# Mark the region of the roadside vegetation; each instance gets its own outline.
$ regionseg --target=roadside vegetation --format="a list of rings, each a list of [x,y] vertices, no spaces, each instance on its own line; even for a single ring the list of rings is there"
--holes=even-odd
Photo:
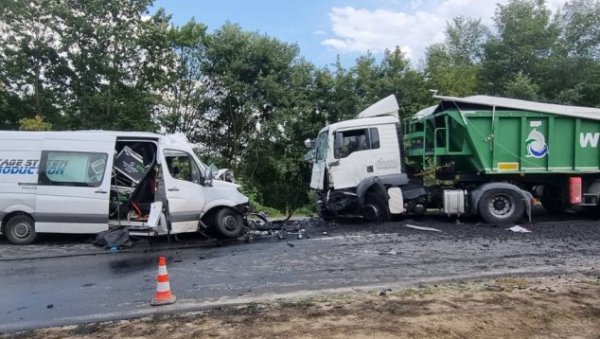
[[[351,117],[380,98],[393,94],[399,99],[401,117],[406,118],[433,102],[428,89],[437,89],[439,94],[460,96],[486,94],[572,105],[600,107],[600,0],[571,0],[556,13],[551,13],[544,0],[513,0],[497,7],[493,27],[487,27],[477,18],[458,17],[447,23],[445,42],[429,46],[423,61],[409,61],[399,48],[386,51],[383,56],[363,55],[348,67],[333,59],[328,67],[318,67],[303,58],[298,46],[258,32],[248,32],[232,22],[211,31],[201,22],[192,21],[175,28],[164,10],[149,12],[153,0],[33,0],[26,3],[16,0],[5,0],[0,8],[0,129],[46,130],[85,129],[133,130],[184,133],[208,162],[233,169],[254,202],[276,214],[289,215],[311,202],[308,187],[311,166],[303,160],[305,139],[314,137],[323,125]]]

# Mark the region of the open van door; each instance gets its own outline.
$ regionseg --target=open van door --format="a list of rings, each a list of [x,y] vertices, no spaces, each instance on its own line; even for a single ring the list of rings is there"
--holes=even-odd
[[[69,132],[62,136],[55,137],[43,141],[41,158],[39,170],[36,202],[35,223],[36,232],[77,233],[95,233],[108,229],[109,199],[116,136],[90,132],[77,133]]]
[[[202,209],[205,203],[203,180],[202,173],[192,155],[187,151],[171,146],[160,149],[162,160],[162,168],[168,204],[168,211],[171,222],[171,233],[194,232],[198,230]]]

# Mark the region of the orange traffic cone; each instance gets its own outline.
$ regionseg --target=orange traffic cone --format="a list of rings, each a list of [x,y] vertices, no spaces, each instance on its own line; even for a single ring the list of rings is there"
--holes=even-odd
[[[175,303],[176,299],[175,295],[172,294],[170,288],[169,279],[166,266],[166,260],[164,256],[159,256],[159,264],[157,280],[157,285],[155,295],[151,302],[152,307],[153,306],[172,304]]]

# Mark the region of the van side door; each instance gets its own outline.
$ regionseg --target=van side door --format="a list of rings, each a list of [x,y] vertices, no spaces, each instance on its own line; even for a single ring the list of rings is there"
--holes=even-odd
[[[175,234],[186,232],[194,232],[198,230],[202,210],[205,203],[203,180],[203,176],[201,171],[193,156],[187,151],[168,146],[160,150],[162,161],[162,168],[168,206],[168,211],[171,224],[171,233]]]
[[[95,233],[108,229],[109,198],[115,143],[116,137],[100,133],[74,133],[72,137],[66,134],[64,138],[46,139],[43,143],[37,183],[36,208],[34,216],[36,231],[41,232],[72,233]]]

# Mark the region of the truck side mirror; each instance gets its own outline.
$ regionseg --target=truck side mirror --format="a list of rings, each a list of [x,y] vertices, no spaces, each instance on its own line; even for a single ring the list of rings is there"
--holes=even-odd
[[[304,140],[304,143],[306,147],[306,148],[310,149],[314,148],[315,144],[315,139],[309,139],[311,138]]]

